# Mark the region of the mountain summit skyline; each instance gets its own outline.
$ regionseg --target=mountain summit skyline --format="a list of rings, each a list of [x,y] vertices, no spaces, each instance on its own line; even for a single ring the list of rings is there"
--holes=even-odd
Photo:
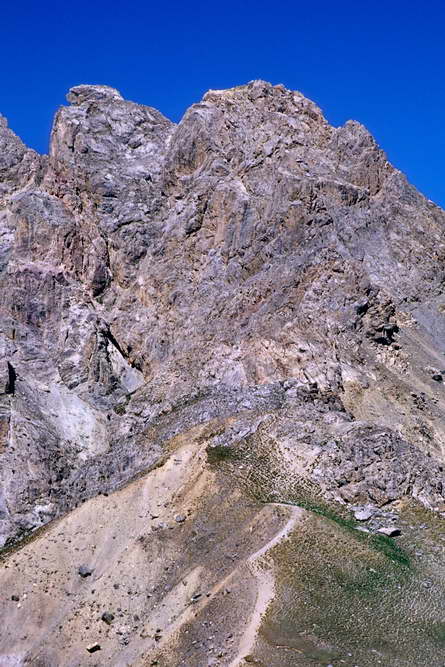
[[[54,117],[48,156],[28,149],[0,118],[0,339],[1,361],[0,427],[1,665],[111,665],[277,665],[442,665],[444,599],[442,525],[445,514],[445,212],[418,192],[389,160],[365,127],[354,120],[334,128],[316,104],[297,91],[256,79],[235,88],[208,91],[176,125],[155,109],[125,100],[116,89],[103,85],[75,85]]]

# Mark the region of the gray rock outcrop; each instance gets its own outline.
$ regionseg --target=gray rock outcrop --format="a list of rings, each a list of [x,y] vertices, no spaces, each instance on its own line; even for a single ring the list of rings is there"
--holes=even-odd
[[[445,349],[444,323],[445,213],[415,190],[392,165],[364,127],[351,120],[338,129],[330,126],[315,103],[282,87],[258,81],[224,91],[210,91],[175,125],[156,110],[124,100],[118,92],[106,86],[75,86],[55,118],[48,157],[27,149],[0,118],[0,346],[2,357],[0,408],[0,545],[8,544],[95,495],[113,490],[162,459],[165,441],[197,425],[230,416],[240,429],[219,434],[219,444],[257,449],[267,440],[269,457],[281,459],[284,477],[308,480],[327,498],[345,503],[384,505],[409,494],[433,509],[444,511],[445,405],[442,386],[423,370],[428,366],[440,367]]]

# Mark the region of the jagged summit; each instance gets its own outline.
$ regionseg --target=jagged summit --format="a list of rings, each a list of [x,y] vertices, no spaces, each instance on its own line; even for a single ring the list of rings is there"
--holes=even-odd
[[[274,85],[266,81],[260,80],[253,80],[246,84],[227,89],[217,90],[210,90],[203,96],[203,101],[215,101],[219,98],[224,98],[233,103],[245,97],[254,104],[263,105],[267,102],[270,104],[270,108],[280,112],[293,111],[297,108],[301,108],[302,103],[306,105],[317,116],[322,116],[320,109],[316,104],[304,96],[301,92],[288,89],[282,84],[278,84]]]
[[[398,309],[440,293],[443,213],[431,207],[392,167],[367,131],[354,121],[335,129],[326,122],[317,106],[298,93],[259,80],[227,91],[208,91],[202,102],[192,106],[177,127],[153,108],[123,101],[118,92],[106,86],[77,86],[68,93],[75,106],[60,108],[53,125],[49,162],[29,151],[6,129],[2,188],[5,194],[3,219],[8,230],[4,247],[4,350],[13,350],[18,366],[31,358],[34,381],[57,382],[80,395],[90,410],[109,410],[129,386],[145,382],[156,401],[173,401],[197,389],[204,392],[219,386],[244,387],[293,378],[334,392],[341,391],[343,368],[357,366],[350,340],[357,336],[357,356],[363,341],[383,341],[392,351],[393,332],[400,328]],[[91,377],[91,340],[111,329],[123,359],[118,374],[106,343],[97,344],[99,375]],[[288,337],[302,348],[316,350],[311,361],[287,356]],[[434,307],[432,315],[423,306],[415,314],[423,322],[442,317]],[[64,277],[59,286],[44,288],[43,274]],[[57,326],[47,329],[53,308],[42,304],[57,303]],[[262,339],[270,341],[265,359],[257,346]],[[26,496],[16,478],[14,488],[26,505]],[[8,537],[13,514],[4,517]],[[48,364],[48,342],[55,360]],[[73,493],[69,482],[64,482],[64,493]],[[45,485],[46,473],[39,474],[39,484]],[[354,302],[368,304],[356,312]]]
[[[123,99],[119,91],[111,87],[103,85],[89,85],[83,84],[71,88],[67,94],[67,101],[74,105],[79,105],[88,102],[100,102],[116,100],[121,100]]]
[[[437,655],[436,633],[424,634],[419,650],[410,648],[409,624],[396,617],[386,642],[376,639],[369,608],[389,618],[382,598],[410,610],[414,598],[424,627],[442,623],[444,608],[423,603],[436,541],[400,584],[398,567],[408,567],[420,524],[432,525],[445,510],[445,316],[445,213],[410,186],[361,124],[350,121],[340,128],[330,126],[315,103],[284,87],[256,81],[224,91],[210,91],[175,125],[155,109],[124,100],[112,87],[83,85],[72,88],[54,120],[49,157],[36,155],[0,122],[0,350],[3,359],[0,398],[0,546],[12,546],[41,527],[41,536],[9,557],[2,579],[0,664],[86,665],[87,647],[100,646],[100,664],[207,665],[212,645],[219,665],[240,665],[246,655],[265,665],[289,667],[297,654],[329,664],[355,651],[350,663],[374,666],[374,648],[384,663],[402,666],[409,650],[408,663],[432,666]],[[403,531],[409,555],[378,535]],[[324,623],[324,614],[340,619],[354,642]],[[366,618],[366,636],[342,616],[352,607],[356,618]],[[336,572],[323,588],[324,611],[312,582]],[[367,533],[353,529],[354,515],[367,516]],[[10,607],[11,600],[26,593],[30,604]],[[199,635],[212,622],[214,641]],[[291,656],[283,649],[299,638]],[[361,582],[360,573],[380,573]],[[112,616],[124,628],[115,633]],[[296,580],[295,566],[306,568]]]

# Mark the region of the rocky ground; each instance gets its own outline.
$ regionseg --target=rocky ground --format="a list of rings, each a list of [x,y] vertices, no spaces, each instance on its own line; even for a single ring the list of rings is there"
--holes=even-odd
[[[0,119],[0,347],[2,354],[0,408],[1,665],[264,665],[441,665],[444,646],[442,525],[445,509],[445,356],[445,213],[415,190],[389,162],[364,127],[353,121],[331,128],[316,105],[298,93],[257,81],[227,91],[209,91],[176,126],[154,109],[123,100],[118,92],[105,86],[76,86],[55,118],[48,157],[28,150]]]

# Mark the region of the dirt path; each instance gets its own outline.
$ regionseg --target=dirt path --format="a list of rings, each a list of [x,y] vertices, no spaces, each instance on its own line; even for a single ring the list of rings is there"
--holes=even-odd
[[[291,533],[297,523],[301,518],[303,514],[303,510],[299,507],[275,503],[274,504],[285,508],[290,514],[289,519],[280,531],[267,543],[249,557],[246,566],[256,579],[258,588],[256,602],[249,623],[241,640],[237,654],[228,667],[237,667],[243,662],[243,658],[250,653],[254,646],[262,618],[274,596],[275,585],[273,572],[271,568],[266,570],[262,558]]]

